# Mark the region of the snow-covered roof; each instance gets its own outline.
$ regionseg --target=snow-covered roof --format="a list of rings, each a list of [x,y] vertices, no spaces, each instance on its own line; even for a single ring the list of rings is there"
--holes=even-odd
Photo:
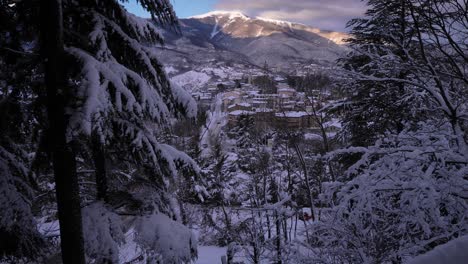
[[[271,98],[278,97],[278,94],[258,94],[257,93],[256,98]]]
[[[255,113],[251,111],[239,110],[235,110],[237,111],[233,111],[228,114],[234,116],[247,115],[251,115],[255,114]]]
[[[223,97],[226,98],[234,97],[237,98],[241,95],[241,93],[237,91],[232,91],[230,92],[224,93]]]
[[[280,88],[279,87],[278,92],[296,92],[296,90],[292,88],[286,87],[282,87],[284,88]]]
[[[274,112],[274,110],[269,108],[257,108],[256,111],[257,112],[265,113]]]
[[[237,106],[247,107],[251,107],[251,104],[247,103],[239,103],[232,105],[228,106],[228,109],[233,108]]]
[[[288,111],[286,112],[276,113],[276,116],[279,117],[292,117],[290,118],[299,117],[307,116],[310,115],[306,112],[302,111]]]

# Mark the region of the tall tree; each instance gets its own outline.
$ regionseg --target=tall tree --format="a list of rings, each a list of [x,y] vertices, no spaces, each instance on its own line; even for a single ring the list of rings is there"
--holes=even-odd
[[[189,230],[180,224],[180,217],[173,195],[179,182],[194,183],[198,175],[197,165],[186,155],[167,144],[163,136],[173,119],[196,114],[196,104],[184,90],[170,84],[152,48],[163,43],[155,25],[169,24],[175,27],[176,18],[169,1],[144,0],[138,2],[152,14],[153,20],[140,19],[128,13],[117,0],[89,1],[28,1],[1,2],[0,20],[1,46],[0,68],[5,70],[0,76],[0,109],[11,116],[1,121],[0,128],[4,136],[0,142],[1,191],[5,196],[4,205],[11,208],[1,212],[18,214],[18,222],[13,225],[8,221],[0,221],[0,231],[9,238],[5,245],[1,244],[1,253],[21,256],[37,255],[42,239],[37,230],[29,204],[35,185],[34,172],[28,166],[48,167],[49,160],[37,158],[34,165],[26,151],[34,153],[49,152],[52,159],[61,235],[63,263],[119,262],[118,245],[126,242],[123,235],[125,230],[119,213],[133,218],[133,239],[138,245],[147,261],[157,260],[166,263],[189,262],[196,254],[196,244]],[[89,188],[80,184],[94,170],[98,202],[89,197],[80,200],[80,191],[87,193]],[[40,138],[41,144],[27,133],[32,127],[46,130]],[[161,241],[160,237],[169,237],[167,232],[177,232],[173,237],[180,237],[185,243],[182,248],[180,241]],[[33,83],[45,76],[46,92],[34,88]],[[41,21],[40,42],[34,25]],[[22,121],[11,126],[13,116]],[[149,224],[155,221],[162,223],[164,228]],[[41,44],[40,57],[37,53],[36,42]],[[84,224],[85,243],[83,244],[82,219]],[[33,10],[40,10],[41,17],[36,16]],[[45,107],[48,118],[42,116]],[[81,217],[81,202],[85,206]],[[15,241],[16,247],[6,246]]]
[[[51,140],[51,151],[53,162],[59,222],[60,226],[62,257],[64,263],[85,263],[85,255],[83,241],[81,209],[78,180],[76,172],[76,165],[75,154],[67,136],[68,128],[68,118],[66,108],[71,98],[70,88],[67,83],[64,45],[64,35],[62,1],[58,0],[51,1],[43,0],[41,3],[41,10],[43,23],[41,32],[42,38],[42,53],[45,63],[45,82],[47,89],[47,108],[49,124],[48,135]]]
[[[109,221],[102,222],[99,232],[107,233],[122,224],[116,214],[131,215],[135,222],[133,238],[144,253],[146,259],[168,262],[190,261],[196,254],[195,243],[189,230],[175,221],[176,229],[166,230],[156,227],[149,230],[142,230],[150,220],[163,219],[181,221],[180,211],[174,202],[180,178],[193,184],[198,176],[198,167],[190,157],[167,144],[167,136],[172,119],[184,116],[194,117],[197,111],[195,102],[185,90],[169,82],[153,48],[163,42],[156,26],[167,25],[177,28],[177,20],[169,1],[146,0],[139,3],[152,15],[153,21],[139,18],[129,13],[115,0],[94,1],[64,1],[64,13],[67,17],[65,42],[67,47],[65,51],[72,66],[69,72],[73,102],[68,105],[71,114],[67,128],[67,135],[77,142],[77,147],[91,154],[81,156],[85,161],[83,165],[94,167],[98,198],[106,203],[91,204],[85,208],[85,223],[92,223],[98,211],[108,216]],[[86,246],[93,259],[118,261],[118,244],[122,242],[119,235],[108,235],[109,239],[87,235],[96,231],[94,226],[85,226]],[[170,249],[176,241],[160,241],[162,232],[178,232],[187,246],[178,251]],[[160,249],[154,248],[155,243],[163,245]],[[150,239],[148,235],[152,231],[155,235]]]
[[[365,17],[351,20],[347,25],[352,28],[351,32],[352,36],[348,41],[353,49],[346,58],[341,59],[341,63],[344,68],[354,73],[343,86],[347,98],[340,105],[340,109],[344,109],[344,126],[351,144],[363,146],[371,145],[380,137],[387,132],[399,133],[411,121],[417,121],[414,104],[418,104],[418,98],[414,98],[414,94],[409,93],[403,83],[391,79],[404,79],[408,74],[404,62],[408,60],[407,56],[417,48],[413,40],[415,28],[411,26],[411,17],[407,0],[395,1],[367,0],[368,9]],[[380,82],[370,78],[366,78],[362,76],[373,76],[383,78],[387,78],[387,82]],[[376,56],[387,60],[383,64],[376,63]]]

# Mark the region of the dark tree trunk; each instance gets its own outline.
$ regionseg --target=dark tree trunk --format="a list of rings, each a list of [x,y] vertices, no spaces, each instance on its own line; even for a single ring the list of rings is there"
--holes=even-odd
[[[288,234],[287,219],[288,219],[285,214],[282,214],[283,219],[282,222],[283,231],[284,241],[287,242],[288,240]]]
[[[41,4],[42,26],[41,30],[42,44],[42,50],[45,61],[45,81],[47,88],[47,107],[49,123],[49,136],[51,140],[51,148],[55,181],[58,215],[60,226],[61,246],[63,263],[68,264],[85,264],[85,258],[83,242],[81,210],[79,193],[79,189],[76,170],[75,154],[67,140],[66,136],[67,118],[65,115],[65,109],[67,97],[64,56],[63,27],[62,6],[61,0],[42,0]]]
[[[107,202],[108,194],[107,170],[106,160],[104,147],[100,140],[99,136],[97,134],[93,134],[92,139],[92,151],[93,159],[95,167],[95,172],[97,191],[97,199]]]
[[[227,256],[226,260],[227,258],[226,264],[234,264],[235,247],[236,246],[232,243],[231,242],[228,246],[227,252]]]
[[[278,264],[282,264],[281,239],[281,221],[280,216],[277,210],[275,210],[276,226],[276,245],[277,255],[277,259],[276,263]]]
[[[255,241],[254,243],[253,248],[253,263],[256,264],[260,264],[260,255],[258,245]]]

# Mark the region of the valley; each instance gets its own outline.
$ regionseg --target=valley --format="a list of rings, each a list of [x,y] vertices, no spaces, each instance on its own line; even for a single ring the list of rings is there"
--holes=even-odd
[[[337,86],[339,80],[334,59],[346,51],[345,47],[326,37],[341,36],[292,23],[247,17],[239,13],[214,12],[181,21],[182,35],[178,36],[165,33],[167,38],[166,46],[157,51],[173,84],[190,92],[198,105],[199,116],[194,124],[183,122],[173,128],[176,136],[171,144],[191,155],[201,167],[203,185],[206,190],[202,203],[187,200],[183,210],[187,216],[187,223],[196,233],[200,243],[198,264],[219,263],[223,257],[230,263],[263,263],[268,259],[273,260],[275,255],[274,244],[278,235],[284,236],[283,245],[307,255],[308,249],[296,243],[309,237],[306,226],[311,219],[309,215],[324,217],[324,209],[311,205],[303,188],[306,184],[299,157],[312,164],[315,156],[337,147],[335,136],[342,129],[338,116],[327,115],[322,109],[344,98]],[[293,50],[279,43],[300,41],[304,43],[301,52]],[[264,51],[248,53],[244,52],[257,44]],[[284,260],[298,258],[285,253]],[[276,220],[282,225],[281,230],[275,229]],[[256,228],[255,234],[244,233],[252,228]],[[262,242],[249,235],[264,237]],[[277,46],[277,50],[270,50],[270,45]],[[303,53],[307,53],[310,59],[304,59]],[[263,61],[265,55],[270,59]]]
[[[468,259],[468,79],[468,13],[466,0],[415,1],[359,0],[102,0],[84,1],[62,0],[1,0],[0,13],[0,264],[435,264],[466,264]]]

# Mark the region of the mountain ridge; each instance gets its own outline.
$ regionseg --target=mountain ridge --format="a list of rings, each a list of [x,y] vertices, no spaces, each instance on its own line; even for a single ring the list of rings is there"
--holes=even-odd
[[[197,64],[209,63],[215,61],[231,61],[241,63],[248,63],[262,67],[265,63],[277,69],[286,70],[294,64],[307,65],[314,64],[332,66],[346,51],[346,46],[340,44],[345,35],[339,32],[324,31],[298,23],[264,18],[252,18],[240,12],[224,11],[215,11],[179,20],[180,24],[181,35],[168,29],[163,29],[163,34],[166,41],[166,53],[161,55],[164,61],[172,65],[177,64],[177,58],[188,63]]]
[[[307,28],[311,29],[313,33],[317,34],[334,42],[339,45],[345,45],[345,39],[349,38],[349,34],[342,32],[320,29],[312,26],[297,22],[290,22],[290,21],[274,19],[258,16],[253,17],[245,14],[239,11],[229,11],[217,10],[206,13],[185,18],[181,20],[192,19],[203,19],[211,17],[219,17],[229,15],[229,19],[240,18],[246,20],[255,20],[273,23],[280,26],[286,26],[290,28],[294,26],[298,26]]]

